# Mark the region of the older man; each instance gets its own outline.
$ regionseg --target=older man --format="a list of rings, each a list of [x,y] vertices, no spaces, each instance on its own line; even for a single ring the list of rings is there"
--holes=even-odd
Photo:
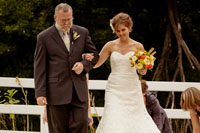
[[[49,129],[49,133],[64,133],[68,132],[73,133],[87,133],[88,125],[88,92],[85,74],[90,71],[97,61],[99,56],[97,51],[95,47],[90,38],[88,30],[86,28],[73,24],[73,14],[72,7],[65,3],[61,3],[55,8],[55,12],[54,16],[55,24],[47,29],[41,32],[37,37],[37,42],[34,59],[34,67],[35,89],[35,95],[37,99],[37,103],[40,105],[47,105],[47,114]],[[94,58],[92,61],[82,60],[82,53],[94,53]],[[69,128],[69,115],[72,111],[73,120]]]

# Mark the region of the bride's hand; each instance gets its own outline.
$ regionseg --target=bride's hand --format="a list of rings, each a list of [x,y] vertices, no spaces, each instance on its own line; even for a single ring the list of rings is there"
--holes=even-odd
[[[148,70],[137,69],[138,73],[142,75],[146,75],[147,71]]]
[[[92,60],[94,57],[93,53],[87,53],[83,54],[83,59],[90,61],[92,61]]]

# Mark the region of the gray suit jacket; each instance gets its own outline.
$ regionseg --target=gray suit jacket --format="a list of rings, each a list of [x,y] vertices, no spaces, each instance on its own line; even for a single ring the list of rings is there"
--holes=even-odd
[[[89,36],[89,32],[86,28],[75,25],[74,24],[70,30],[70,53],[67,49],[55,26],[55,24],[47,29],[38,34],[37,39],[37,43],[35,51],[34,60],[34,68],[35,90],[35,97],[43,96],[47,97],[47,101],[49,105],[56,105],[67,104],[71,102],[72,98],[73,89],[74,87],[78,96],[79,100],[83,102],[88,100],[88,92],[85,74],[91,70],[98,60],[99,56],[97,51]],[[84,66],[84,71],[78,76],[72,69],[73,65],[77,62],[82,62]],[[82,60],[82,53],[94,53],[94,59],[90,62],[91,61]],[[80,37],[75,40],[74,41],[73,32],[77,32]]]

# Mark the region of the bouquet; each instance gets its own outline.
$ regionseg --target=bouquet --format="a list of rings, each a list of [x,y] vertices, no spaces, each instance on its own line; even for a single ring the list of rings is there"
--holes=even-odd
[[[136,67],[137,69],[144,70],[152,70],[154,65],[154,61],[157,59],[154,57],[154,55],[156,52],[155,53],[154,48],[151,48],[148,52],[145,50],[138,50],[130,57],[129,58],[130,62],[132,66],[132,67]]]

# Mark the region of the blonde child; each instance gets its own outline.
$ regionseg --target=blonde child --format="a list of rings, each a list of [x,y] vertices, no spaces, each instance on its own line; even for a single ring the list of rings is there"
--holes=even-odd
[[[182,92],[181,96],[180,105],[183,110],[188,110],[190,113],[190,115],[192,123],[193,129],[193,133],[200,133],[200,124],[199,120],[200,112],[200,90],[198,90],[198,89],[194,87],[189,87],[191,88],[188,88],[184,91]]]

